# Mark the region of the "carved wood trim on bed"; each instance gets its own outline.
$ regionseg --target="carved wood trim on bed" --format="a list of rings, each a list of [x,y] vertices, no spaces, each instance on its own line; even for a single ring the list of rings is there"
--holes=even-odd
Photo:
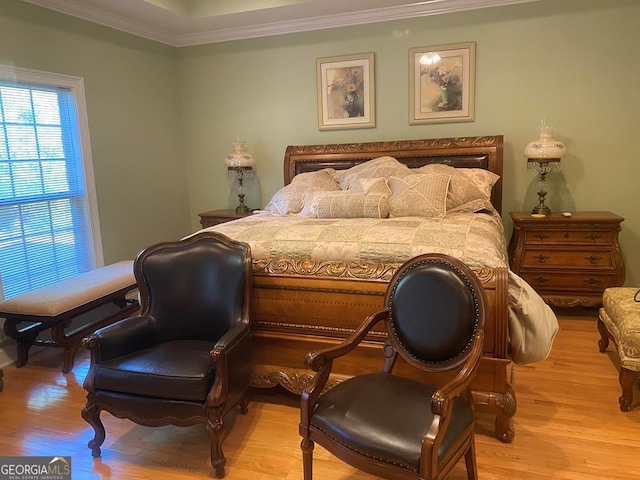
[[[304,369],[304,357],[308,352],[334,344],[349,336],[366,317],[382,307],[387,283],[400,264],[365,265],[341,262],[313,262],[293,259],[263,260],[254,258],[252,303],[253,357],[252,385],[256,387],[281,386],[299,395],[311,379],[311,372]],[[288,184],[295,175],[324,168],[345,169],[380,156],[391,156],[413,168],[432,163],[442,163],[460,168],[484,168],[502,177],[503,159],[503,136],[495,136],[321,145],[288,146],[284,160],[284,183]],[[487,295],[488,308],[483,355],[478,374],[472,385],[474,401],[480,408],[495,414],[496,437],[506,442],[513,440],[513,416],[516,410],[515,394],[509,381],[508,326],[508,268],[475,268]],[[382,361],[381,347],[385,336],[379,331],[373,332],[344,364],[333,366],[339,374],[331,381],[336,382],[346,376],[378,369]],[[501,212],[502,184],[501,178],[493,188],[491,200],[497,210]],[[400,370],[409,374],[414,370],[397,365]]]

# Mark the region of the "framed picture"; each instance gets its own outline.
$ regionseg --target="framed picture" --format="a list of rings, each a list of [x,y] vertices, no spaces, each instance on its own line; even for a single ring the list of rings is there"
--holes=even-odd
[[[457,122],[474,121],[475,67],[475,42],[414,48],[409,49],[410,83],[410,124]]]
[[[367,53],[334,57],[317,58],[318,110],[319,130],[375,127],[375,99],[374,76],[374,53]]]

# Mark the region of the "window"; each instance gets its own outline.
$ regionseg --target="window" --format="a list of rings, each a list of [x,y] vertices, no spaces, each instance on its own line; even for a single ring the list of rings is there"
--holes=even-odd
[[[102,264],[102,257],[88,135],[83,83],[80,78],[10,67],[0,66],[0,285],[5,299],[90,270]]]

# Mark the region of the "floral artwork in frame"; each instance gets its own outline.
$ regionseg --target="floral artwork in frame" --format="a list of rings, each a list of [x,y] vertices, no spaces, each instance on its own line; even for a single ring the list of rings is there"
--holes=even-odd
[[[367,53],[334,57],[318,58],[316,63],[318,90],[318,121],[320,130],[375,127],[374,53]]]
[[[474,121],[475,71],[475,42],[414,48],[409,49],[410,81],[410,124],[457,122]]]

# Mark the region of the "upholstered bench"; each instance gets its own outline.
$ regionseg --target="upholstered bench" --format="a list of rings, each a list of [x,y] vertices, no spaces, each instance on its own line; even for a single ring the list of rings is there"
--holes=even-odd
[[[599,311],[598,327],[601,337],[598,343],[600,352],[606,352],[610,339],[615,343],[620,360],[621,367],[619,377],[622,393],[619,399],[620,409],[625,412],[629,411],[633,398],[633,390],[634,384],[640,373],[640,303],[633,300],[638,288],[617,287],[605,289],[603,296],[603,306]]]
[[[0,318],[5,317],[4,331],[6,335],[15,340],[17,345],[17,357],[16,366],[21,367],[27,364],[29,350],[32,345],[63,347],[63,373],[68,373],[72,370],[75,356],[83,337],[92,333],[97,329],[133,314],[139,309],[137,298],[128,299],[127,294],[137,288],[132,261],[124,261],[93,270],[59,282],[10,298],[0,304]],[[106,309],[89,314],[82,325],[74,327],[71,320],[108,304],[113,304],[119,309],[114,313],[112,308]],[[40,333],[50,328],[52,340],[42,340],[37,338]]]

